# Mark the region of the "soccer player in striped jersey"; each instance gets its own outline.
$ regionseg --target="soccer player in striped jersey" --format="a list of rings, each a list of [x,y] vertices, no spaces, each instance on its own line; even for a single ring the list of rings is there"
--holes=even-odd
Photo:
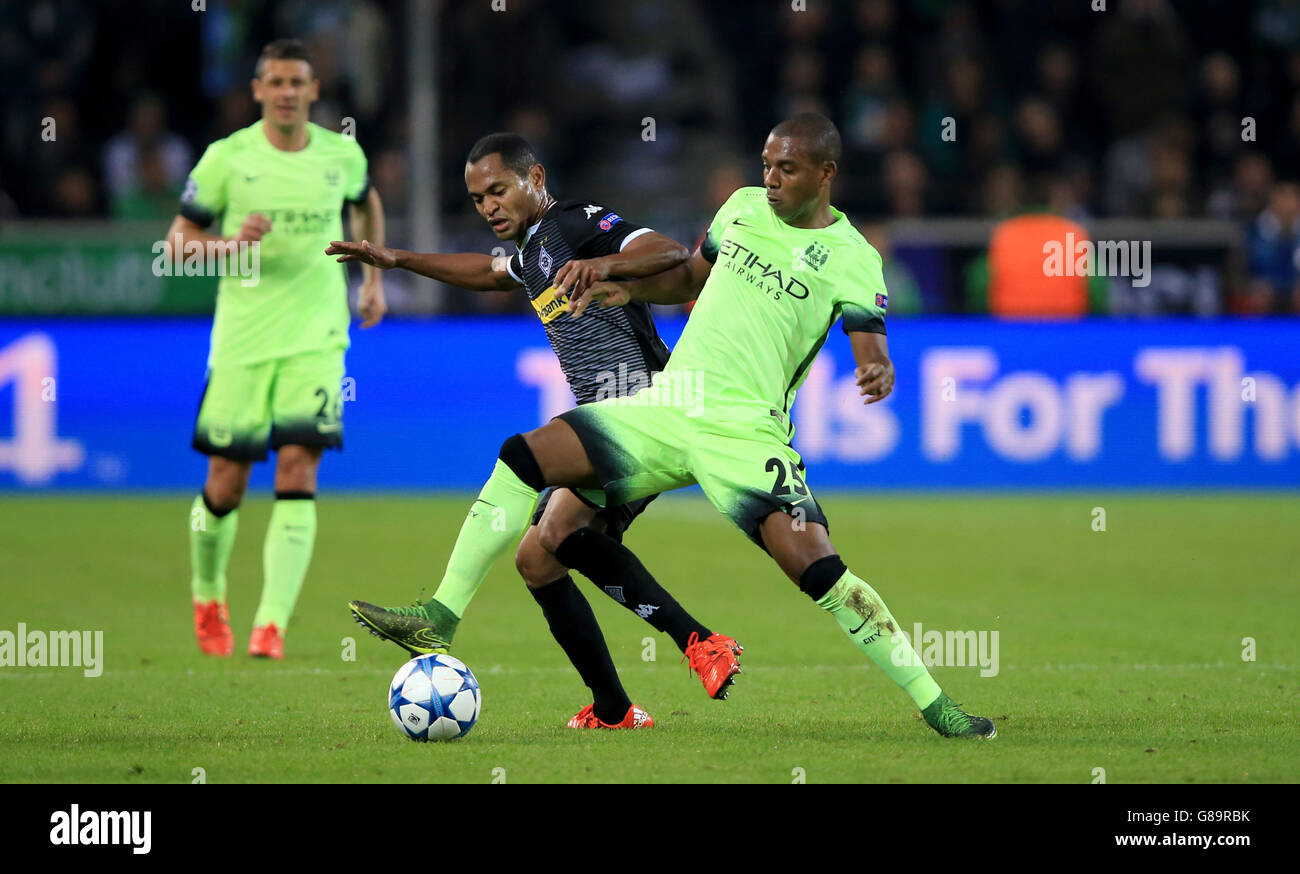
[[[529,144],[516,134],[500,133],[483,137],[469,152],[465,175],[468,193],[498,239],[514,241],[518,250],[509,257],[477,254],[420,254],[384,248],[368,241],[332,243],[326,253],[384,269],[401,268],[470,290],[525,289],[579,405],[633,393],[664,367],[669,353],[656,331],[647,303],[599,311],[594,319],[574,320],[567,316],[568,297],[603,279],[648,277],[684,262],[690,252],[673,240],[627,219],[597,200],[555,200],[546,188],[546,173]],[[635,728],[652,726],[653,720],[626,696],[591,608],[568,575],[571,567],[591,578],[601,577],[604,592],[674,639],[713,698],[724,698],[739,668],[740,647],[733,638],[714,633],[697,621],[636,561],[637,572],[623,582],[613,568],[631,553],[621,545],[622,534],[655,495],[601,509],[568,489],[544,491],[534,506],[511,508],[509,517],[488,489],[473,503],[434,597],[409,607],[385,608],[357,600],[348,605],[359,623],[413,653],[446,652],[464,612],[494,561],[517,540],[516,566],[543,612],[556,639],[593,693],[593,702],[569,720],[574,728]],[[555,557],[557,547],[581,530],[581,546],[569,549],[564,563]]]
[[[266,460],[269,445],[276,451],[275,500],[263,550],[264,583],[247,652],[255,657],[283,658],[284,636],[311,560],[316,532],[315,492],[322,450],[343,447],[342,384],[350,318],[345,270],[319,257],[320,248],[342,232],[342,208],[349,206],[354,232],[382,240],[385,228],[379,195],[368,185],[366,156],[355,140],[307,121],[319,88],[301,41],[284,39],[267,44],[259,58],[252,83],[253,97],[262,107],[262,120],[210,144],[188,178],[180,208],[165,241],[175,260],[233,245],[258,249],[257,277],[223,273],[219,282],[205,387],[193,435],[193,447],[209,457],[206,483],[190,510],[191,583],[196,636],[203,653],[226,657],[234,651],[226,601],[226,569],[236,535],[239,508],[254,462]],[[386,310],[381,271],[366,266],[358,304],[366,328],[378,323]],[[204,230],[219,220],[219,236]]]
[[[831,614],[851,641],[909,695],[928,725],[944,737],[993,738],[993,721],[966,713],[943,692],[907,642],[878,591],[847,568],[829,539],[828,523],[804,477],[804,464],[791,445],[790,411],[797,390],[836,320],[843,322],[857,366],[856,381],[867,404],[877,402],[893,391],[894,373],[885,338],[886,295],[880,255],[828,201],[841,153],[839,132],[825,116],[803,112],[773,128],[763,148],[764,186],[738,189],[716,214],[703,242],[689,261],[643,280],[596,283],[570,303],[575,319],[593,298],[605,304],[698,301],[671,358],[651,386],[626,399],[615,398],[576,407],[536,430],[506,439],[485,493],[512,519],[547,486],[603,490],[607,503],[618,504],[697,482],[713,505],[774,559],[783,572],[822,609]],[[696,404],[664,403],[687,380],[697,388]],[[561,562],[589,536],[580,529],[555,550]],[[625,578],[637,574],[625,555],[607,565]]]

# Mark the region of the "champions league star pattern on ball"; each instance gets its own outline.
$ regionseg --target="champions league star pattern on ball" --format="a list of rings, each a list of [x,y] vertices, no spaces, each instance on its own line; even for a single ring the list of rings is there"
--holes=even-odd
[[[482,699],[478,682],[468,667],[461,661],[448,655],[425,655],[408,661],[397,672],[390,684],[388,706],[395,725],[411,740],[424,741],[450,740],[464,736],[473,728],[481,711]]]

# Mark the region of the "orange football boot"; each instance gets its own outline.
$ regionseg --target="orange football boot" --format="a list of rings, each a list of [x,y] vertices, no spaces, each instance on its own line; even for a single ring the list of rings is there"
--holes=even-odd
[[[719,700],[727,698],[729,688],[734,682],[734,676],[742,672],[740,667],[739,656],[743,649],[733,638],[717,633],[711,634],[707,639],[701,640],[696,632],[691,632],[682,660],[689,660],[688,673],[693,670],[698,674],[709,696]]]
[[[628,729],[651,728],[655,725],[652,718],[645,710],[634,704],[630,706],[623,720],[617,724],[609,724],[601,721],[594,715],[594,703],[588,705],[581,710],[567,723],[567,727],[577,729]]]
[[[204,654],[216,656],[230,656],[233,651],[233,635],[230,627],[227,607],[224,602],[214,601],[204,604],[194,599],[194,628],[199,647]]]
[[[248,654],[252,656],[276,659],[283,659],[284,655],[283,646],[283,637],[274,622],[263,626],[257,626],[251,632]]]

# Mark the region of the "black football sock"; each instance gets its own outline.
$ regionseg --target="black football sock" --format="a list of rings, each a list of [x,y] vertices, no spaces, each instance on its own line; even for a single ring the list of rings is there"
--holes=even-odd
[[[570,535],[560,544],[555,554],[561,563],[584,574],[613,598],[645,620],[655,629],[669,634],[679,648],[684,652],[692,633],[698,633],[700,640],[709,637],[712,632],[691,616],[654,578],[631,551],[614,539],[590,527],[584,527]]]
[[[624,719],[631,703],[620,682],[602,633],[590,605],[567,574],[557,581],[530,591],[541,608],[552,634],[593,694],[595,716],[603,722],[615,725]]]

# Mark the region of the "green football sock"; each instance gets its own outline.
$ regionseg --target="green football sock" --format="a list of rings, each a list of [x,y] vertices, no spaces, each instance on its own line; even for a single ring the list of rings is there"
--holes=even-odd
[[[505,463],[498,459],[491,476],[472,505],[459,533],[442,580],[433,598],[423,604],[427,610],[436,610],[435,602],[451,611],[457,618],[461,617],[493,563],[508,549],[518,543],[530,523],[539,493],[521,480]]]
[[[314,497],[276,499],[274,504],[263,549],[264,581],[261,600],[254,619],[254,627],[274,623],[283,634],[292,614],[311,559],[316,531],[316,507]]]
[[[898,625],[879,595],[871,586],[847,570],[830,590],[816,603],[834,616],[846,633],[863,652],[897,684],[904,689],[922,710],[937,699],[941,690],[899,631]],[[895,657],[896,649],[901,655]]]
[[[237,531],[238,517],[237,509],[218,517],[209,510],[201,493],[193,502],[190,513],[190,525],[191,589],[193,598],[203,603],[225,600],[227,587],[226,569]]]

